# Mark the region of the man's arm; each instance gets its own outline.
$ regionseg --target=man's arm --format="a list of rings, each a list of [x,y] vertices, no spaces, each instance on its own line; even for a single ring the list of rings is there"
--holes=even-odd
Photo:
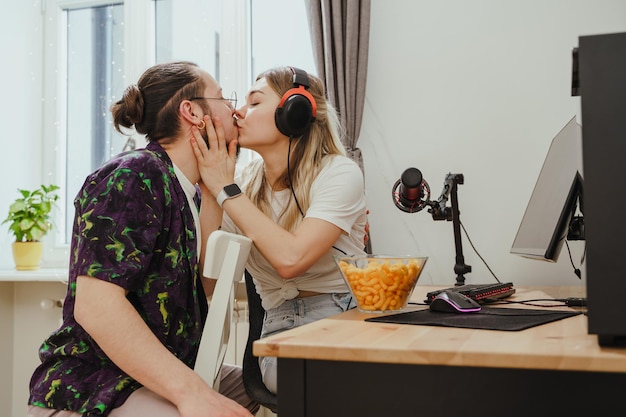
[[[213,390],[201,377],[166,349],[145,323],[129,301],[123,288],[111,283],[87,276],[79,276],[77,280],[75,309],[74,313],[76,320],[91,336],[106,354],[118,367],[147,388],[173,403],[184,417],[210,417],[252,416],[247,410],[236,403]]]

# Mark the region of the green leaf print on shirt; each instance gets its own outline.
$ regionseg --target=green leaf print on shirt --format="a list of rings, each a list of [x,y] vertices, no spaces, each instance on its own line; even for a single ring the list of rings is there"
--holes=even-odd
[[[169,317],[167,309],[167,304],[169,297],[169,293],[167,292],[162,292],[157,295],[157,302],[159,305],[159,310],[163,319],[163,322],[166,329],[170,328],[169,327]]]

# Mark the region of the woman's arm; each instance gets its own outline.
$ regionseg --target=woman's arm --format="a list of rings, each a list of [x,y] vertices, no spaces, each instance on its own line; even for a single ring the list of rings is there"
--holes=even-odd
[[[313,266],[317,260],[330,250],[342,233],[342,229],[327,221],[315,218],[305,218],[292,234],[275,223],[254,205],[247,196],[243,195],[234,199],[224,201],[224,207],[230,217],[246,236],[253,240],[256,247],[283,279],[294,278],[301,275]]]
[[[128,300],[124,289],[114,284],[87,276],[79,276],[77,280],[75,309],[74,313],[76,320],[90,335],[107,355],[118,367],[147,388],[176,405],[182,417],[229,417],[240,416],[251,417],[250,413],[238,404],[214,391],[201,377],[167,350],[151,331]]]
[[[340,228],[329,222],[315,218],[305,218],[293,234],[278,225],[257,208],[253,202],[244,194],[235,198],[226,200],[223,205],[234,222],[245,235],[252,239],[256,247],[283,279],[295,278],[305,272],[325,253],[330,250],[342,232]],[[233,139],[227,147],[225,141],[221,121],[217,118],[213,121],[205,115],[205,120],[209,144],[208,148],[196,126],[192,127],[193,134],[191,142],[205,186],[215,195],[226,185],[233,183],[236,159],[237,141]]]

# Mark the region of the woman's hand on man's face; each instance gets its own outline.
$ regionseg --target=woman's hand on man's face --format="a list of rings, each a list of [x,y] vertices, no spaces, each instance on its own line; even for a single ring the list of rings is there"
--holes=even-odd
[[[237,151],[237,139],[233,139],[227,144],[225,138],[222,122],[218,116],[212,119],[206,114],[204,118],[208,147],[197,126],[191,128],[192,134],[191,143],[198,165],[199,171],[202,181],[215,197],[225,186],[234,182],[234,175]]]

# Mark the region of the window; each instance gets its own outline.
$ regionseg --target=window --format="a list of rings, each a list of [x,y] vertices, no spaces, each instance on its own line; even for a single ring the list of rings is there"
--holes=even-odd
[[[46,266],[66,266],[74,212],[73,201],[87,174],[130,145],[128,138],[113,130],[109,106],[119,99],[127,85],[135,81],[147,67],[155,63],[173,60],[187,60],[195,62],[214,75],[225,91],[236,90],[242,99],[258,72],[276,65],[295,65],[315,74],[304,1],[282,0],[107,0],[43,0],[46,4],[44,112],[44,150],[49,157],[44,163],[45,183],[53,182],[61,186],[62,200],[59,205],[63,218],[55,219],[54,250],[43,259]],[[255,157],[252,153],[242,151],[239,162],[244,163]],[[144,146],[144,138],[134,137],[136,147]],[[277,25],[278,16],[291,16],[283,20]]]
[[[78,190],[84,181],[85,175],[122,150],[127,139],[114,132],[109,109],[115,95],[124,90],[123,63],[123,36],[123,4],[101,6],[70,10],[64,12],[67,23],[67,82],[66,149],[67,161],[63,186],[67,190]],[[65,242],[69,241],[74,210],[65,210]],[[65,207],[73,208],[74,194],[65,193],[64,199]]]

